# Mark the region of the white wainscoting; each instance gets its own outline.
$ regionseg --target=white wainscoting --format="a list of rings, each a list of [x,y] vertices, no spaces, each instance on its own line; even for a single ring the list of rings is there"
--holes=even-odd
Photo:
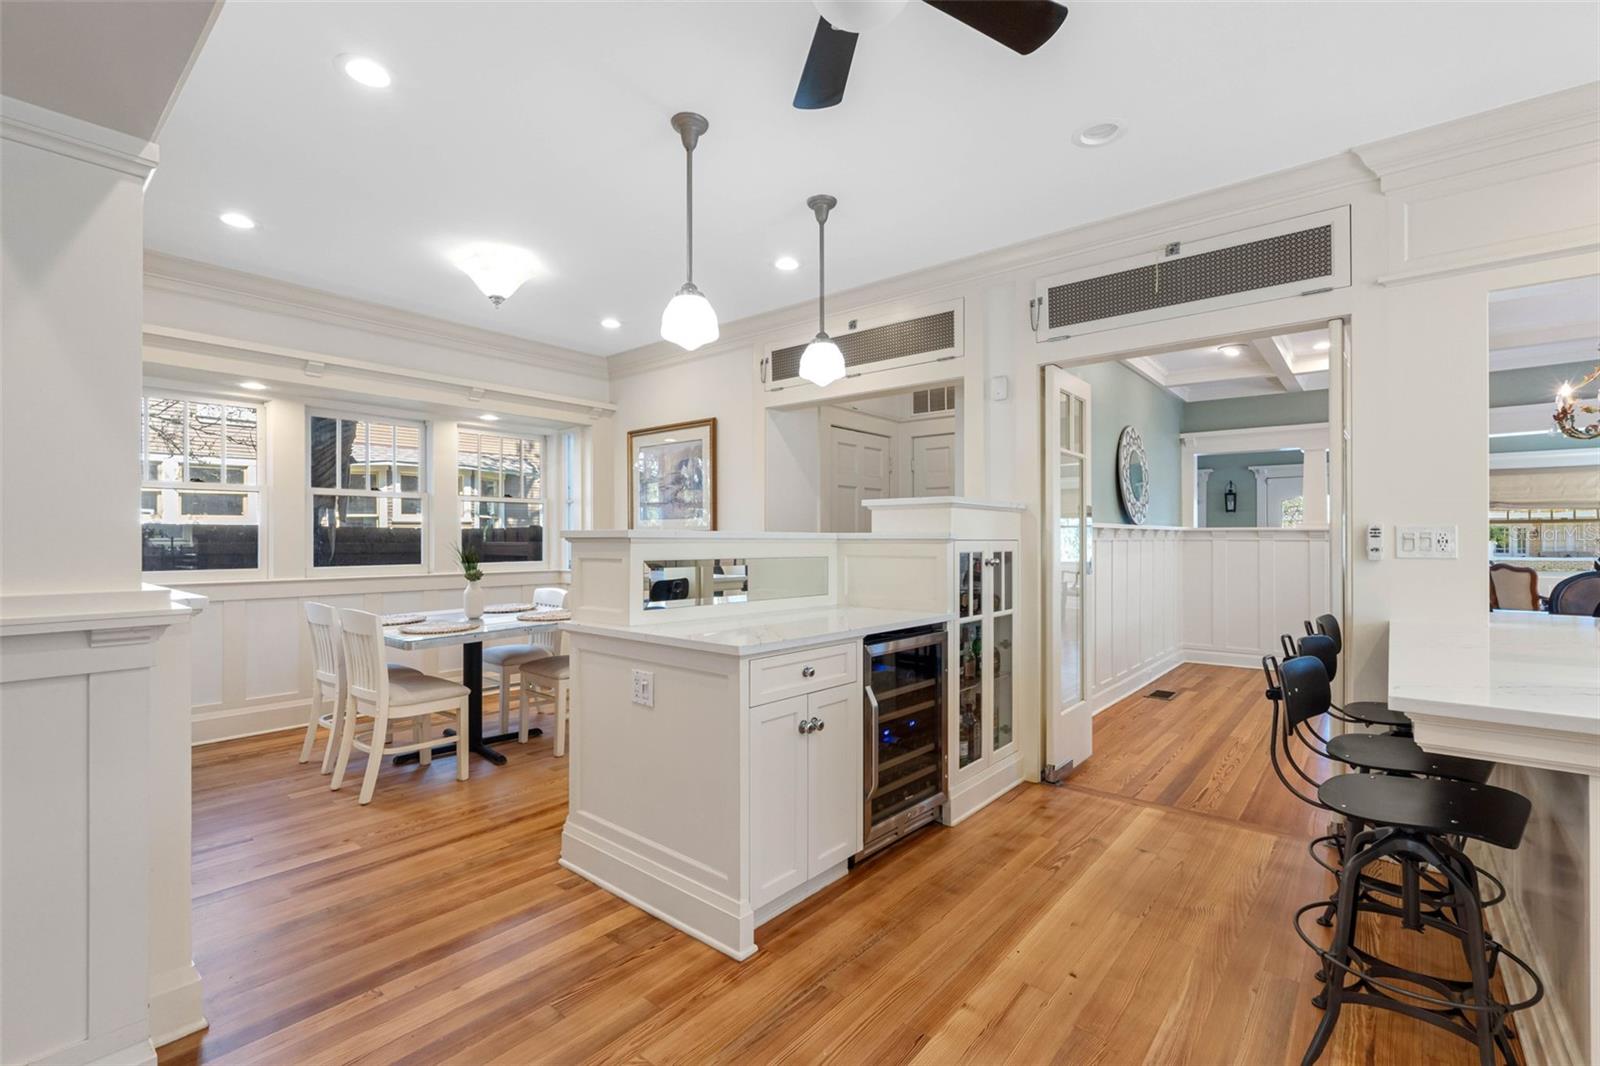
[[[209,598],[210,607],[193,621],[193,741],[204,743],[303,725],[309,711],[311,651],[303,604],[311,600],[376,613],[460,609],[463,580],[453,575],[273,580],[182,585],[180,575],[164,575],[171,587],[195,591]],[[531,602],[536,587],[565,586],[566,575],[552,572],[486,573],[485,602]],[[391,660],[442,676],[460,677],[461,657],[459,647],[410,652],[390,651]]]
[[[1183,661],[1257,667],[1263,654],[1278,654],[1279,636],[1284,633],[1303,634],[1305,621],[1330,610],[1329,537],[1327,529],[1210,528],[1181,531],[1181,657]]]
[[[1099,525],[1094,527],[1094,567],[1092,604],[1093,658],[1089,696],[1095,712],[1113,704],[1180,663],[1180,599],[1181,537],[1186,531],[1171,527]]]

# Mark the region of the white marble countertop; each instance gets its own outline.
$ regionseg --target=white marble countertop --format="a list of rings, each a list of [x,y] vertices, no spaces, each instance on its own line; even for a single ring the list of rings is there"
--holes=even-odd
[[[871,634],[910,627],[948,622],[951,614],[862,607],[826,607],[763,614],[736,619],[700,619],[635,626],[570,622],[561,623],[564,630],[571,633],[597,635],[745,657],[860,639]]]
[[[1529,612],[1493,612],[1475,620],[1454,622],[1398,620],[1390,623],[1388,703],[1418,720],[1418,742],[1427,748],[1600,774],[1600,632],[1600,619]],[[1525,760],[1516,755],[1528,738],[1538,738],[1542,749]],[[1480,746],[1471,753],[1461,745],[1469,743]],[[1554,745],[1569,744],[1564,753]]]

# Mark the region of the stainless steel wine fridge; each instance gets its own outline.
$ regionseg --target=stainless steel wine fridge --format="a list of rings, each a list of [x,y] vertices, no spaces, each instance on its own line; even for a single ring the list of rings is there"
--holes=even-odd
[[[947,797],[945,748],[946,628],[942,625],[875,635],[866,639],[864,660],[865,776],[865,829],[863,850],[853,858],[858,862],[937,818]]]

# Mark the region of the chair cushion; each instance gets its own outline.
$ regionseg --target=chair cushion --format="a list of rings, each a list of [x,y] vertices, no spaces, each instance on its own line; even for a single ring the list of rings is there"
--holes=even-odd
[[[551,652],[546,648],[531,644],[507,644],[488,647],[483,650],[483,661],[488,664],[503,665],[518,664],[548,656]]]
[[[399,664],[386,664],[388,673],[391,681],[398,676],[405,676],[410,675],[423,676],[421,671],[412,667]]]
[[[412,675],[391,675],[389,680],[390,704],[397,707],[468,697],[468,688],[444,678],[419,673]]]
[[[523,666],[522,671],[524,675],[551,681],[568,680],[570,676],[570,657],[566,655],[546,656]]]

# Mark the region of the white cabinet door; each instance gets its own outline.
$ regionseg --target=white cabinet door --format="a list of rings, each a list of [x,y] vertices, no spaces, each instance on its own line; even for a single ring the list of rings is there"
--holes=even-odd
[[[858,852],[863,827],[862,802],[864,744],[862,710],[863,688],[853,683],[809,695],[809,715],[815,724],[806,739],[808,754],[809,821],[807,833],[807,877],[815,877]]]
[[[757,907],[803,883],[807,877],[807,764],[808,736],[799,730],[810,717],[810,697],[800,695],[752,709],[750,744],[750,797],[751,899]]]

